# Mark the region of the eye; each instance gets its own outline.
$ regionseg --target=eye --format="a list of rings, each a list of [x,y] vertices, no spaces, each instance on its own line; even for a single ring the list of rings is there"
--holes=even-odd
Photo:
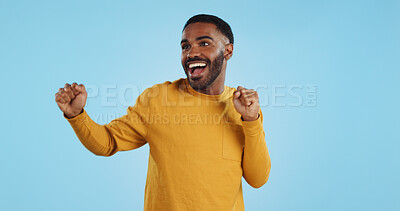
[[[189,48],[189,45],[185,44],[181,46],[182,50],[185,50]]]
[[[200,43],[200,46],[208,46],[209,44],[210,43],[204,41]]]

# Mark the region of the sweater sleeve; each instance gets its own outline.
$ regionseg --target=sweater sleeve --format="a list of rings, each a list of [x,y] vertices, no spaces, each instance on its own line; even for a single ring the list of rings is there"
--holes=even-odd
[[[93,121],[88,115],[85,110],[77,116],[71,119],[67,119],[81,142],[88,150],[97,155],[104,156],[110,156],[119,151],[125,151],[135,149],[140,147],[147,143],[146,138],[148,127],[147,121],[149,107],[147,98],[144,91],[138,98],[134,106],[127,109],[127,114],[119,118],[113,120],[108,124],[100,125]]]
[[[266,144],[264,131],[262,123],[263,117],[260,111],[260,116],[257,120],[253,121],[242,121],[243,130],[245,135],[245,144],[242,164],[243,170],[243,176],[249,185],[255,188],[258,188],[264,185],[268,181],[271,166],[271,162],[270,158]]]

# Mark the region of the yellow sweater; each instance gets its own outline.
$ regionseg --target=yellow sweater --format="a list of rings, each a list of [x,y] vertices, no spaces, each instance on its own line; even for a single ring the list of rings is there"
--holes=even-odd
[[[116,119],[105,125],[100,125],[91,120],[85,111],[81,114],[68,120],[80,140],[87,149],[97,155],[110,156],[119,151],[131,150],[142,146],[148,142],[150,148],[146,186],[144,210],[177,210],[244,210],[241,176],[252,186],[257,188],[262,186],[268,179],[271,164],[265,140],[265,136],[262,124],[262,113],[257,120],[249,122],[243,121],[233,106],[232,96],[235,89],[225,86],[224,92],[219,95],[207,95],[197,92],[191,88],[186,79],[180,79],[173,82],[166,82],[147,89],[139,96],[134,106],[128,108],[127,115]]]

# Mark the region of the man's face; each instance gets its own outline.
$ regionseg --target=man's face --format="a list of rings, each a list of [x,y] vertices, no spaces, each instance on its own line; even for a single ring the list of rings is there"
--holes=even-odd
[[[225,45],[229,43],[227,38],[220,32],[214,24],[198,22],[188,25],[185,29],[182,34],[181,46],[182,50],[181,61],[189,82],[192,87],[197,90],[204,90],[210,87],[221,74],[223,69],[225,72],[226,62],[224,55],[225,53]]]

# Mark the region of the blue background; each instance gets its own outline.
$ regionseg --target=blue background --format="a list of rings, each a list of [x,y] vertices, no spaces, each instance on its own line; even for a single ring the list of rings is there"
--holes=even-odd
[[[149,86],[169,80],[185,77],[180,62],[180,48],[181,30],[187,19],[198,13],[217,14],[231,25],[236,39],[233,59],[228,62],[226,85],[235,86],[242,85],[259,90],[267,141],[272,161],[270,180],[261,189],[253,189],[244,182],[244,194],[246,210],[400,210],[400,114],[399,110],[400,48],[400,1],[394,1],[225,1],[78,1],[0,1],[1,151],[0,210],[142,210],[147,169],[148,145],[134,151],[118,153],[109,158],[95,156],[83,147],[55,103],[53,94],[67,82],[79,82],[91,87],[86,111],[92,116],[100,116],[98,123],[105,123],[126,112],[126,101],[131,105],[139,93]],[[308,97],[308,86],[316,87],[312,106],[306,104]]]

